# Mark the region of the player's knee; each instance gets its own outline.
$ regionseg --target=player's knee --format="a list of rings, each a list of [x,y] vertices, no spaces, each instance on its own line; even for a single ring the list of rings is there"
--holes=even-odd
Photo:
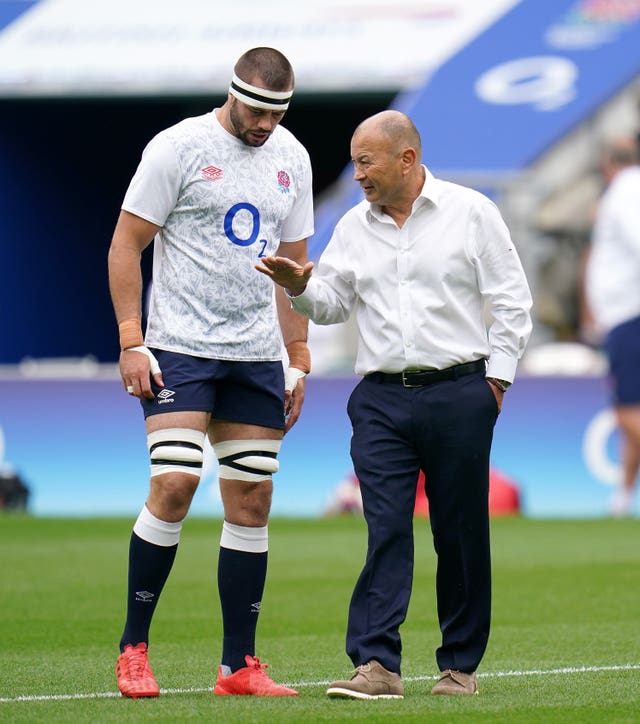
[[[249,526],[262,526],[267,524],[271,507],[272,489],[271,481],[263,479],[254,483],[249,483],[245,481],[230,481],[231,488],[226,484],[220,490],[224,490],[223,498],[225,517],[228,521],[238,525]]]
[[[252,440],[229,440],[214,444],[214,451],[219,461],[219,474],[221,478],[234,479],[249,482],[256,482],[269,479],[279,468],[277,457],[282,441],[278,439],[254,439]]]
[[[177,484],[179,488],[184,488],[183,484],[177,481],[185,475],[194,476],[199,479],[202,471],[203,457],[204,433],[193,429],[181,428],[170,428],[152,432],[147,435],[147,443],[149,451],[152,477],[163,475],[170,473],[179,474],[179,478],[170,477],[165,484]],[[198,485],[196,480],[193,485]]]
[[[177,516],[182,517],[186,516],[199,483],[199,479],[190,474],[186,475],[182,473],[171,473],[173,474],[156,475],[151,478],[149,501],[161,514],[162,518],[173,519]]]

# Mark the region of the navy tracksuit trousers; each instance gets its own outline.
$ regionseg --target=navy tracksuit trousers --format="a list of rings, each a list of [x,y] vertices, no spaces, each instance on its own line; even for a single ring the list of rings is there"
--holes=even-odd
[[[347,408],[353,428],[351,455],[360,485],[368,531],[367,559],[356,584],[350,604],[346,648],[355,667],[374,659],[391,671],[400,673],[401,641],[399,629],[406,617],[412,585],[414,558],[413,518],[419,469],[425,474],[431,528],[437,557],[436,596],[442,642],[435,655],[440,670],[476,671],[485,651],[489,635],[491,611],[491,570],[488,501],[490,448],[499,407],[483,371],[425,386],[409,388],[390,382],[376,382],[364,377],[351,394]]]

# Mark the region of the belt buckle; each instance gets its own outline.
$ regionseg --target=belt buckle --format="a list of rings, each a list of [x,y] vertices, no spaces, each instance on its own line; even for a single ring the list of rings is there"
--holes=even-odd
[[[401,379],[403,387],[408,388],[414,388],[421,387],[421,384],[411,384],[407,381],[406,374],[414,374],[418,372],[416,371],[406,370],[401,372]]]

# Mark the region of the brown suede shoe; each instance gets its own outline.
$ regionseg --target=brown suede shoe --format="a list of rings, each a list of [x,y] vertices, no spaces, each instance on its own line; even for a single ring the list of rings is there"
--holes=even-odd
[[[357,667],[349,681],[341,680],[333,682],[327,690],[327,695],[331,698],[376,699],[403,699],[403,685],[399,674],[386,670],[378,661],[372,660]]]
[[[479,693],[475,671],[471,674],[459,671],[449,669],[442,672],[438,681],[432,689],[431,693],[437,695],[475,695]]]

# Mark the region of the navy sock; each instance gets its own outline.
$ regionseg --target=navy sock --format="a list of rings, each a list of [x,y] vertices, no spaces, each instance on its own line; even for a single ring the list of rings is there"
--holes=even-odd
[[[232,672],[246,666],[245,655],[255,656],[255,635],[267,571],[268,552],[259,553],[240,551],[221,547],[218,564],[218,584],[223,620],[223,639],[222,664],[230,667]]]
[[[127,644],[148,643],[151,621],[160,595],[172,567],[177,551],[178,544],[166,547],[147,542],[132,532],[129,551],[129,563],[127,617],[123,634],[120,643],[120,651]]]

